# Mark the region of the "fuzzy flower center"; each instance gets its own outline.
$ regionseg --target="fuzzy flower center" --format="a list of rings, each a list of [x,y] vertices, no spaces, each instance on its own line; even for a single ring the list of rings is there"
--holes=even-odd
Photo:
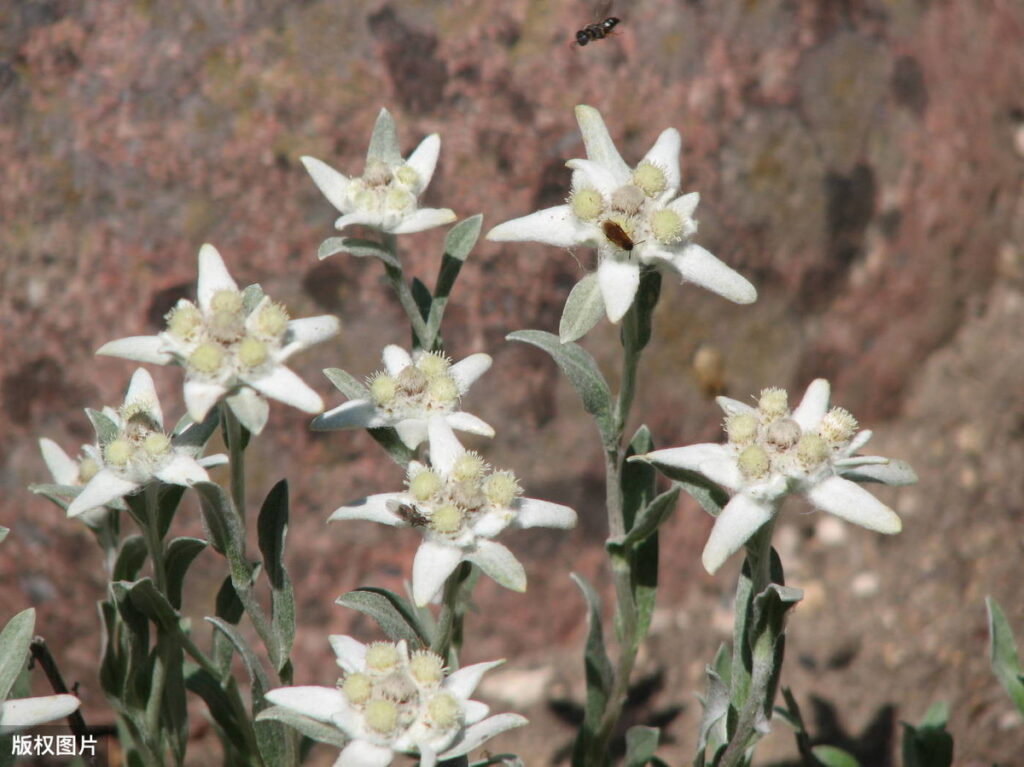
[[[788,393],[782,388],[766,388],[760,393],[756,410],[733,413],[726,418],[725,427],[729,445],[735,449],[738,470],[747,482],[759,482],[776,473],[797,480],[811,474],[831,471],[831,463],[834,458],[841,456],[856,432],[857,422],[847,411],[839,407],[833,408],[824,416],[816,429],[803,429],[793,417],[789,407]]]
[[[451,371],[451,362],[447,357],[436,353],[418,353],[413,362],[393,376],[383,371],[373,374],[368,381],[371,397],[376,407],[395,418],[421,418],[427,414],[452,412],[457,408],[461,393]]]

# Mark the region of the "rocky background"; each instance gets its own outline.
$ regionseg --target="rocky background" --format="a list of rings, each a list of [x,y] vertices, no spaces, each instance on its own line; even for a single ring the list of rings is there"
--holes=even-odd
[[[758,285],[760,301],[741,308],[694,288],[666,283],[635,411],[663,446],[719,439],[718,390],[744,399],[770,384],[801,390],[814,376],[832,379],[835,399],[876,432],[874,452],[911,460],[922,478],[918,487],[880,493],[905,518],[904,534],[886,540],[792,504],[777,532],[788,579],[807,593],[792,619],[784,684],[793,687],[818,736],[855,752],[866,767],[898,764],[899,720],[917,721],[934,700],[950,704],[959,765],[1021,764],[1022,722],[987,668],[984,596],[994,594],[1024,638],[1020,564],[1024,537],[1024,4],[1017,0],[643,0],[615,4],[619,34],[581,49],[569,44],[576,29],[599,20],[599,4],[577,0],[472,0],[388,2],[341,0],[12,0],[0,6],[0,288],[0,483],[0,522],[13,530],[0,552],[0,621],[30,604],[68,677],[79,681],[89,723],[110,721],[94,679],[102,564],[86,532],[24,487],[48,479],[35,440],[48,435],[73,452],[93,435],[81,408],[119,403],[133,366],[92,354],[107,339],[155,332],[176,298],[193,293],[198,245],[214,242],[240,283],[258,281],[298,316],[332,312],[343,318],[342,337],[299,356],[295,366],[333,405],[342,400],[318,371],[340,365],[359,377],[376,370],[383,345],[407,340],[379,264],[340,255],[318,263],[315,250],[336,216],[297,161],[305,153],[358,175],[372,123],[382,105],[396,115],[404,148],[437,130],[444,139],[440,163],[424,204],[485,215],[485,227],[565,199],[569,176],[563,161],[583,152],[571,108],[584,102],[600,108],[627,161],[635,162],[667,125],[683,133],[683,189],[701,191],[699,241]],[[503,342],[507,332],[527,327],[555,330],[566,293],[593,257],[542,246],[481,243],[463,271],[445,332],[452,356],[487,350],[496,364],[466,406],[499,428],[494,444],[476,444],[494,464],[515,467],[530,495],[574,505],[582,520],[574,533],[520,532],[511,545],[526,561],[532,585],[524,597],[482,582],[465,659],[511,658],[482,690],[496,707],[524,711],[534,726],[493,746],[521,752],[529,765],[554,764],[568,741],[582,688],[583,607],[566,574],[576,569],[605,587],[600,453],[576,397],[542,353]],[[400,588],[419,537],[362,523],[324,527],[326,515],[345,500],[398,486],[400,474],[364,434],[308,432],[306,415],[275,405],[267,434],[251,451],[252,506],[283,475],[292,485],[291,571],[300,603],[296,682],[330,684],[335,674],[326,632],[375,637],[372,625],[331,602],[360,583]],[[729,631],[736,562],[711,579],[697,559],[711,520],[685,502],[664,529],[660,604],[629,719],[667,726],[662,758],[679,765],[691,759],[704,666]],[[443,230],[401,239],[410,270],[433,284]],[[208,551],[193,570],[193,617],[209,614],[219,561]],[[792,736],[779,721],[762,754],[763,763],[793,759]],[[602,363],[616,359],[616,332],[604,322],[585,342]],[[181,413],[179,370],[155,371],[167,413]],[[192,764],[218,763],[198,707]],[[194,499],[183,506],[177,533],[201,533]]]

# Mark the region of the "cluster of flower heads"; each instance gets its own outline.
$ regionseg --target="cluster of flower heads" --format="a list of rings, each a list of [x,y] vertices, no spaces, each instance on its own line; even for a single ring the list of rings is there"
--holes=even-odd
[[[590,106],[577,106],[576,111],[588,158],[568,160],[567,165],[573,170],[572,191],[567,204],[546,209],[495,226],[486,237],[496,241],[536,241],[567,248],[585,244],[598,249],[597,281],[609,321],[619,322],[631,306],[638,289],[642,267],[667,268],[681,277],[742,305],[756,300],[756,290],[748,281],[691,239],[698,229],[693,215],[700,198],[696,192],[677,197],[680,184],[679,157],[682,139],[674,128],[664,130],[648,153],[634,168],[627,165],[617,150],[599,113]]]
[[[727,444],[701,444],[659,450],[633,458],[651,463],[670,472],[674,469],[697,472],[734,494],[717,518],[703,553],[703,565],[712,574],[733,554],[759,529],[776,515],[786,495],[801,493],[817,508],[877,532],[895,535],[902,527],[899,516],[854,481],[871,481],[898,486],[916,481],[916,476],[907,464],[882,457],[855,455],[871,437],[871,431],[857,431],[858,423],[843,407],[829,408],[830,386],[823,378],[810,384],[798,408],[790,410],[787,391],[775,387],[763,390],[755,407],[723,396],[717,400],[726,414]]]
[[[305,156],[301,159],[319,189],[342,214],[334,224],[339,230],[352,225],[361,224],[392,234],[412,233],[453,222],[456,217],[450,209],[418,208],[418,198],[429,183],[435,169],[440,149],[440,137],[435,133],[424,139],[406,161],[401,157],[395,125],[390,114],[382,108],[375,125],[369,148],[364,174],[357,178],[349,178],[316,158]]]
[[[443,659],[429,650],[409,651],[407,642],[379,642],[365,645],[348,636],[334,635],[329,638],[344,674],[334,688],[314,686],[283,687],[268,692],[267,700],[296,714],[333,725],[350,740],[335,763],[336,767],[388,767],[397,752],[418,756],[422,767],[432,767],[439,761],[463,756],[494,735],[527,722],[517,714],[502,714],[490,717],[487,705],[469,699],[484,673],[503,661],[475,664],[448,674]],[[273,718],[272,710],[263,717]]]
[[[457,440],[445,419],[436,416],[428,422],[430,466],[414,461],[409,464],[406,491],[373,495],[337,509],[329,520],[369,520],[392,526],[417,528],[424,537],[414,560],[412,586],[414,601],[423,606],[439,591],[448,577],[462,561],[472,562],[501,585],[520,591],[526,590],[526,576],[522,565],[506,547],[492,539],[508,527],[547,527],[567,529],[576,525],[576,515],[572,508],[540,500],[522,497],[518,482],[512,472],[492,470],[477,453],[467,451]]]
[[[158,335],[123,338],[104,345],[97,353],[155,364],[177,363],[186,370],[184,396],[190,417],[200,422],[217,403],[224,399],[240,421],[252,434],[262,432],[270,411],[265,397],[270,397],[312,414],[324,409],[321,397],[284,364],[292,355],[337,334],[340,325],[336,317],[326,315],[292,321],[286,309],[253,287],[243,293],[229,274],[217,249],[206,243],[199,252],[197,303],[182,299],[167,316],[167,329]]]
[[[474,354],[454,364],[444,354],[417,350],[411,355],[400,347],[389,344],[383,351],[384,369],[370,376],[365,397],[353,399],[317,417],[312,424],[313,430],[327,430],[347,428],[394,428],[405,445],[413,450],[427,438],[427,423],[432,417],[441,416],[454,429],[482,436],[494,437],[494,429],[476,416],[458,409],[462,397],[479,377],[491,367],[491,356],[482,353]]]
[[[162,412],[152,378],[146,370],[139,368],[133,375],[123,404],[117,411],[106,407],[102,413],[90,413],[97,432],[97,446],[84,445],[81,460],[70,459],[53,441],[41,440],[43,454],[57,482],[68,487],[74,497],[67,509],[68,516],[75,517],[107,507],[117,507],[123,497],[137,491],[153,480],[184,486],[209,479],[205,468],[226,462],[226,455],[216,455],[199,458],[202,448],[189,440],[187,430],[173,438],[164,432]]]

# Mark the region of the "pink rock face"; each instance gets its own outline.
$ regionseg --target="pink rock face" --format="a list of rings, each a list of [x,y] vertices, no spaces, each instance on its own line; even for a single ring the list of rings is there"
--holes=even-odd
[[[395,115],[404,152],[435,130],[443,137],[440,164],[421,204],[485,216],[485,228],[566,199],[570,175],[563,162],[583,153],[571,107],[582,102],[600,109],[627,161],[635,162],[663,128],[674,125],[683,135],[683,190],[701,192],[699,241],[758,286],[760,300],[744,308],[667,279],[635,411],[661,446],[718,439],[719,413],[701,391],[743,398],[770,384],[800,389],[815,376],[832,380],[835,400],[885,436],[878,451],[913,461],[922,484],[900,495],[906,533],[891,542],[852,532],[853,544],[831,550],[813,536],[816,518],[790,512],[784,524],[804,533],[783,556],[795,584],[828,596],[799,609],[791,624],[789,680],[801,693],[861,702],[839,713],[860,724],[890,702],[914,722],[934,698],[950,702],[959,760],[980,765],[1017,755],[997,720],[1008,708],[984,662],[984,594],[1000,598],[1018,628],[1024,616],[1003,584],[1018,582],[1022,443],[1021,346],[1024,11],[1018,5],[908,0],[621,3],[615,34],[584,48],[570,44],[577,29],[598,21],[587,3],[469,1],[359,5],[323,0],[253,4],[16,2],[0,38],[0,153],[3,157],[0,425],[4,485],[0,522],[14,531],[0,549],[0,598],[6,614],[32,603],[69,680],[81,680],[87,721],[109,721],[93,676],[98,647],[94,601],[102,595],[102,567],[85,531],[23,487],[48,479],[35,445],[45,435],[71,450],[92,437],[81,408],[119,402],[132,366],[91,353],[112,338],[155,333],[178,296],[194,296],[195,254],[203,241],[216,244],[239,283],[260,282],[297,317],[334,311],[343,319],[342,337],[296,358],[295,369],[334,405],[342,401],[318,371],[338,365],[358,376],[372,372],[386,343],[408,344],[378,262],[339,255],[318,263],[315,253],[336,215],[297,161],[307,153],[353,175],[362,172],[367,138],[381,105]],[[555,331],[568,289],[593,265],[593,254],[528,244],[480,244],[461,273],[443,335],[454,358],[483,350],[495,357],[487,396],[471,393],[472,410],[498,429],[495,442],[474,444],[490,461],[514,467],[530,494],[579,509],[578,531],[516,533],[531,584],[525,597],[482,583],[467,661],[522,656],[572,669],[583,632],[583,608],[566,575],[573,568],[604,585],[601,457],[581,407],[546,357],[502,340],[524,326]],[[362,433],[311,434],[304,414],[277,406],[250,459],[251,510],[282,475],[293,487],[290,557],[300,607],[296,681],[329,684],[325,631],[373,632],[365,620],[331,604],[337,595],[362,583],[401,589],[418,537],[353,523],[347,532],[323,524],[332,508],[363,494],[394,488],[402,475]],[[703,665],[721,639],[700,628],[732,576],[700,576],[699,551],[711,521],[686,502],[662,533],[662,588],[650,662],[672,680],[634,720],[675,704],[687,707],[671,726],[666,761],[690,758]],[[546,762],[571,733],[536,704],[532,736],[509,736],[530,764]],[[408,269],[432,286],[444,231],[401,238]],[[170,423],[181,413],[180,370],[153,371]],[[617,331],[603,322],[584,342],[604,364],[617,360]],[[850,593],[849,580],[866,571],[880,573],[881,594],[868,600]],[[174,534],[201,534],[194,500],[185,501]],[[712,382],[691,363],[700,348],[721,353]],[[190,577],[213,587],[221,564],[209,553]],[[213,612],[209,600],[187,607],[196,618]],[[832,662],[853,646],[851,665]]]

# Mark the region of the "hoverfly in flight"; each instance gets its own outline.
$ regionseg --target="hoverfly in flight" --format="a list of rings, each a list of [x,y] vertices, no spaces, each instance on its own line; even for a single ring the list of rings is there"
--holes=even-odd
[[[596,23],[589,24],[576,32],[573,43],[582,47],[593,41],[600,40],[613,33],[614,28],[620,23],[620,19],[612,16],[608,16],[611,5],[611,0],[609,0],[603,4],[600,13],[597,14],[597,18],[603,18],[603,20]]]

